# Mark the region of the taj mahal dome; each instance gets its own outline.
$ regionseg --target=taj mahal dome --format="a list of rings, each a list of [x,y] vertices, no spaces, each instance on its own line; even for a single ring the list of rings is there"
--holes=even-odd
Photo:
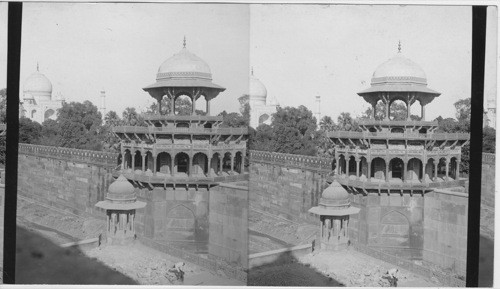
[[[277,99],[271,96],[268,96],[266,87],[259,79],[255,77],[252,68],[251,74],[249,80],[249,94],[243,96],[239,98],[240,104],[249,103],[250,107],[250,126],[256,129],[259,125],[264,124],[270,125],[272,120],[272,116],[276,111],[277,106],[279,105]]]
[[[46,119],[51,119],[55,120],[57,116],[57,109],[61,108],[65,98],[60,97],[60,96],[52,98],[52,83],[44,74],[40,73],[38,65],[37,66],[37,71],[31,74],[24,82],[23,97],[20,106],[20,117],[25,117],[42,124]]]

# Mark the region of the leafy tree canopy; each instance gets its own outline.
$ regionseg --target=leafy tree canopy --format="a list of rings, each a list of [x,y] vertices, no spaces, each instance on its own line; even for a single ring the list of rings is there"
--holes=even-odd
[[[19,120],[19,142],[23,143],[34,144],[39,144],[39,140],[41,136],[42,127],[39,123],[35,122],[30,119],[25,117],[21,117]]]

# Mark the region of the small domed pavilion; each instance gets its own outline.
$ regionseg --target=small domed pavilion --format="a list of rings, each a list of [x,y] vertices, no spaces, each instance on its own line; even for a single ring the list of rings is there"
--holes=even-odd
[[[309,209],[309,212],[320,216],[319,243],[321,249],[334,250],[338,250],[347,247],[349,239],[348,224],[349,226],[349,216],[355,214],[359,213],[360,209],[355,207],[351,207],[349,194],[338,182],[334,181],[331,185],[324,190],[318,206]]]
[[[98,202],[95,206],[106,210],[107,224],[106,239],[109,244],[127,244],[135,239],[135,231],[134,222],[136,209],[144,208],[147,204],[145,202],[137,201],[134,186],[121,174],[109,187],[104,201]]]

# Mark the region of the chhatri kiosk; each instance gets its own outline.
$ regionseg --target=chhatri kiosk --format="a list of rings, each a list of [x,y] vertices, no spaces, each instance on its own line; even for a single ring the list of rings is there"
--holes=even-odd
[[[222,182],[240,181],[244,179],[244,158],[246,154],[247,128],[234,128],[222,127],[223,117],[211,115],[211,103],[225,88],[212,82],[212,73],[207,63],[187,49],[185,39],[183,48],[160,65],[156,78],[156,82],[143,88],[152,97],[158,102],[159,112],[143,116],[147,126],[123,126],[114,128],[113,132],[121,141],[121,159],[120,168],[114,174],[115,178],[121,174],[133,184],[137,191],[138,199],[146,202],[144,214],[138,214],[136,228],[139,234],[155,241],[176,244],[184,248],[189,247],[203,252],[208,242],[209,232],[209,222],[208,218],[210,189]],[[180,115],[177,107],[180,97],[189,98],[191,106],[189,115]],[[200,99],[204,99],[206,104],[203,113],[199,114],[196,101]],[[168,98],[167,107],[162,107],[163,98]]]
[[[441,94],[427,87],[426,73],[417,64],[402,55],[400,48],[398,54],[380,65],[373,74],[371,81],[371,87],[357,94],[371,104],[373,109],[371,119],[362,120],[359,124],[362,131],[343,131],[329,132],[328,137],[334,142],[336,165],[335,180],[349,191],[353,204],[361,209],[361,213],[350,217],[350,228],[351,240],[411,259],[418,259],[422,257],[424,224],[424,196],[436,189],[445,188],[464,187],[466,180],[459,173],[462,147],[468,143],[469,135],[461,133],[437,133],[438,122],[425,120],[425,107]],[[406,120],[395,120],[391,113],[391,105],[397,100],[402,101],[407,108]],[[410,108],[418,103],[421,107],[420,120],[411,119]],[[383,119],[377,119],[377,105],[381,101],[385,111]]]

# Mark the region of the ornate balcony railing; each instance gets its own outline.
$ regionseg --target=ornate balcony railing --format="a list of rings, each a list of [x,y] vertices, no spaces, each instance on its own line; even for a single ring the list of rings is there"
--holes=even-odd
[[[230,182],[247,181],[249,178],[249,174],[245,173],[223,176],[216,176],[195,175],[182,177],[180,176],[172,176],[168,174],[163,176],[156,175],[143,173],[137,173],[130,171],[117,171],[119,170],[113,172],[113,176],[117,177],[122,173],[127,179],[143,183],[152,184],[191,184],[195,185],[204,184],[216,184],[222,182]]]
[[[332,168],[333,158],[326,158],[310,156],[297,155],[263,151],[256,151],[252,150],[250,153],[250,163],[263,163],[282,166],[287,167],[305,169],[315,171],[328,172],[332,172]]]
[[[113,133],[128,133],[145,134],[143,133],[152,134],[158,133],[161,134],[191,134],[222,135],[237,135],[248,134],[248,127],[238,128],[200,128],[196,127],[192,128],[176,127],[156,127],[148,126],[150,127],[132,126],[119,126],[113,128]]]
[[[391,132],[371,132],[337,131],[332,132],[328,132],[327,135],[330,138],[342,138],[365,139],[406,139],[429,140],[468,140],[471,136],[467,133],[431,133],[423,134],[416,132],[393,133]]]

